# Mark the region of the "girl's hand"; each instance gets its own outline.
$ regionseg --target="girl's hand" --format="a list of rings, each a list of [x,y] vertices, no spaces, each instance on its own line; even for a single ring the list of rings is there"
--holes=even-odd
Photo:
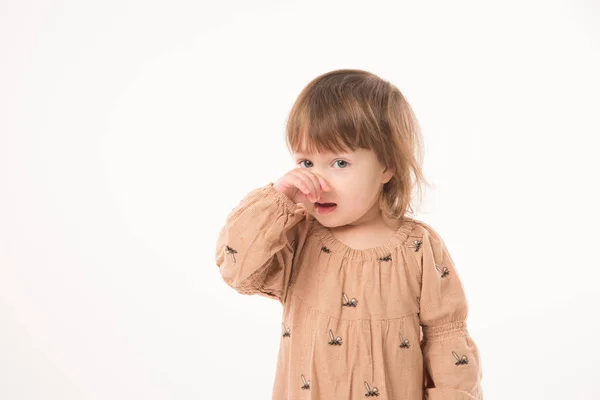
[[[305,168],[294,168],[286,173],[283,177],[279,178],[274,185],[274,189],[279,192],[283,193],[289,197],[294,203],[309,202],[313,203],[319,201],[320,197],[321,191],[331,191],[330,187],[324,179],[318,175],[309,171]]]

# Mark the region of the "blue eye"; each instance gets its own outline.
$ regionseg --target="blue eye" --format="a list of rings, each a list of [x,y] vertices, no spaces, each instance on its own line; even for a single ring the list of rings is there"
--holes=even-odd
[[[342,169],[347,167],[350,164],[346,161],[344,160],[336,160],[335,164],[336,163],[345,163],[343,164],[336,164],[342,168]],[[301,166],[304,166],[303,162],[308,162],[312,164],[312,162],[308,160],[302,160],[297,163]]]

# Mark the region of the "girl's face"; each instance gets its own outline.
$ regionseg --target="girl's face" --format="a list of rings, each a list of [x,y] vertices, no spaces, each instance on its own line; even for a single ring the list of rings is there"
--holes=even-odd
[[[294,157],[297,168],[307,168],[313,173],[323,178],[331,188],[329,192],[322,191],[319,203],[337,203],[336,208],[330,213],[320,213],[312,202],[303,203],[308,212],[312,215],[324,226],[331,228],[346,225],[358,225],[368,221],[372,222],[379,217],[379,208],[378,199],[384,183],[390,180],[393,175],[392,171],[387,170],[380,164],[372,150],[360,149],[355,151],[342,153],[320,153],[308,154],[300,152],[294,153]]]

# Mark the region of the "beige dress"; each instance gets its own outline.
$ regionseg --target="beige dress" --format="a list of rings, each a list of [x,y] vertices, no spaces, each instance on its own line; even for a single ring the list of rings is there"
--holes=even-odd
[[[351,248],[338,240],[304,208],[273,188],[273,182],[248,193],[231,212],[219,234],[216,246],[216,263],[225,282],[241,294],[256,294],[279,300],[283,306],[279,353],[272,400],[343,400],[373,398],[392,400],[483,399],[481,384],[482,373],[479,352],[466,327],[468,307],[463,287],[446,246],[436,231],[423,222],[407,217],[394,236],[377,247],[361,250]]]

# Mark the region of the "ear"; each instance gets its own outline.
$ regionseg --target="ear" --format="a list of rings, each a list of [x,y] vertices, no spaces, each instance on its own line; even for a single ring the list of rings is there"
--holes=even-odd
[[[394,174],[394,171],[390,168],[385,168],[383,172],[382,179],[382,183],[384,184],[390,181]]]

